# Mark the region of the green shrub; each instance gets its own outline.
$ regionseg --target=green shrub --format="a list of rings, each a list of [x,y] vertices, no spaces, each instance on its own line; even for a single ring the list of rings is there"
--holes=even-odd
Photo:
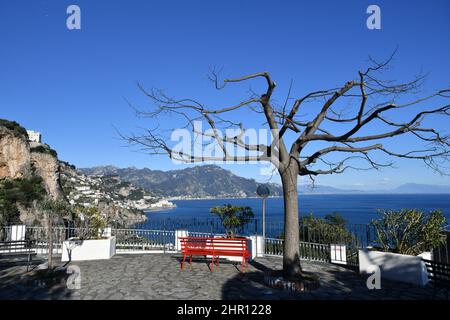
[[[19,222],[19,211],[17,205],[21,205],[28,208],[34,200],[41,200],[47,194],[43,184],[42,178],[38,176],[32,176],[31,178],[25,179],[21,178],[17,179],[7,179],[0,182],[0,223],[7,224]]]
[[[324,244],[344,244],[351,243],[353,239],[352,234],[345,228],[347,221],[338,213],[331,213],[333,214],[328,214],[323,218],[314,217],[311,213],[309,216],[305,216],[300,219],[300,228],[299,233],[301,241],[314,242]]]
[[[24,128],[18,123],[14,121],[10,121],[5,119],[0,119],[0,126],[6,127],[7,129],[11,130],[16,137],[22,138],[28,140],[28,134],[25,128]]]
[[[40,145],[35,147],[34,147],[30,149],[31,152],[40,153],[49,154],[56,158],[57,158],[57,152],[49,147],[48,145]]]
[[[127,198],[131,200],[138,200],[143,199],[144,195],[144,192],[141,190],[136,189],[131,191]]]
[[[429,250],[442,246],[445,242],[445,223],[446,219],[441,211],[436,210],[426,214],[422,211],[415,209],[403,209],[398,211],[391,210],[385,211],[380,211],[382,217],[377,220],[373,220],[372,223],[376,230],[377,242],[383,251],[411,255],[416,255]]]
[[[107,218],[103,217],[97,207],[87,207],[77,206],[74,211],[78,214],[77,221],[84,232],[80,235],[80,239],[98,239],[102,238],[102,234],[107,226]],[[83,216],[83,219],[80,218]]]

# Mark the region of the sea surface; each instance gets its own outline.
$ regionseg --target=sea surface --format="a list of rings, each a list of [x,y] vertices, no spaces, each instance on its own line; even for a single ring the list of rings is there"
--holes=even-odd
[[[327,214],[335,212],[339,213],[346,219],[349,224],[369,224],[371,220],[380,217],[376,210],[385,209],[418,208],[425,211],[429,211],[437,209],[442,210],[447,219],[447,223],[450,223],[450,194],[331,194],[324,195],[299,195],[299,210],[300,215],[305,215],[312,214],[318,217],[322,217]],[[183,200],[173,201],[177,206],[176,208],[158,211],[146,212],[150,221],[156,219],[193,219],[214,218],[208,210],[212,207],[227,204],[242,206],[248,206],[252,208],[256,218],[262,218],[262,200],[258,198],[247,198],[245,199],[219,199],[197,200]],[[266,204],[266,221],[281,222],[283,219],[283,198],[268,198]]]

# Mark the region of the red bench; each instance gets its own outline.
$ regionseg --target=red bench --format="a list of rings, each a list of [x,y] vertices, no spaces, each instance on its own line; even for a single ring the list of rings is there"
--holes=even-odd
[[[242,258],[241,267],[241,271],[243,272],[248,263],[251,254],[248,248],[248,239],[244,238],[227,238],[219,237],[221,238],[203,237],[180,237],[181,247],[181,252],[183,255],[183,260],[181,263],[181,269],[183,269],[185,260],[189,255],[190,259],[189,264],[192,265],[192,256],[211,256],[212,260],[210,266],[210,270],[212,273],[214,265],[218,265],[220,257],[229,256]]]

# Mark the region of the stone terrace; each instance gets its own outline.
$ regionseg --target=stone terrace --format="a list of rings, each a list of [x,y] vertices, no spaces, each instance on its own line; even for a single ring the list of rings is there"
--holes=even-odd
[[[184,270],[180,270],[179,255],[161,254],[146,254],[142,255],[116,255],[110,260],[88,261],[71,263],[81,267],[81,289],[69,290],[65,284],[66,276],[63,269],[61,279],[50,284],[37,280],[31,281],[29,276],[24,276],[24,266],[0,267],[0,299],[109,299],[116,300],[139,299],[432,299],[432,288],[421,288],[409,285],[382,280],[380,290],[369,290],[366,286],[366,278],[360,276],[356,273],[343,267],[326,263],[302,261],[303,269],[316,273],[320,278],[321,288],[305,293],[291,293],[266,287],[262,282],[263,271],[269,268],[281,268],[282,259],[274,257],[259,258],[251,264],[245,273],[239,273],[239,267],[229,263],[223,263],[211,274],[205,261],[194,261],[191,269],[188,263]]]

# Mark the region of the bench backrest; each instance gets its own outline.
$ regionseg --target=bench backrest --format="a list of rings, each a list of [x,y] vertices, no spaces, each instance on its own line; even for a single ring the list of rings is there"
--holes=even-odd
[[[428,277],[430,281],[438,285],[443,285],[450,286],[450,265],[448,264],[443,263],[425,259],[421,259],[423,260],[425,264],[427,269]]]
[[[228,238],[220,237],[216,238],[210,237],[180,237],[181,247],[182,252],[189,250],[219,251],[237,251],[248,252],[248,239],[244,238]]]
[[[29,251],[33,249],[33,244],[36,242],[33,240],[17,240],[13,241],[6,241],[0,242],[0,254],[2,253],[15,252],[23,252],[23,250],[25,250]]]

